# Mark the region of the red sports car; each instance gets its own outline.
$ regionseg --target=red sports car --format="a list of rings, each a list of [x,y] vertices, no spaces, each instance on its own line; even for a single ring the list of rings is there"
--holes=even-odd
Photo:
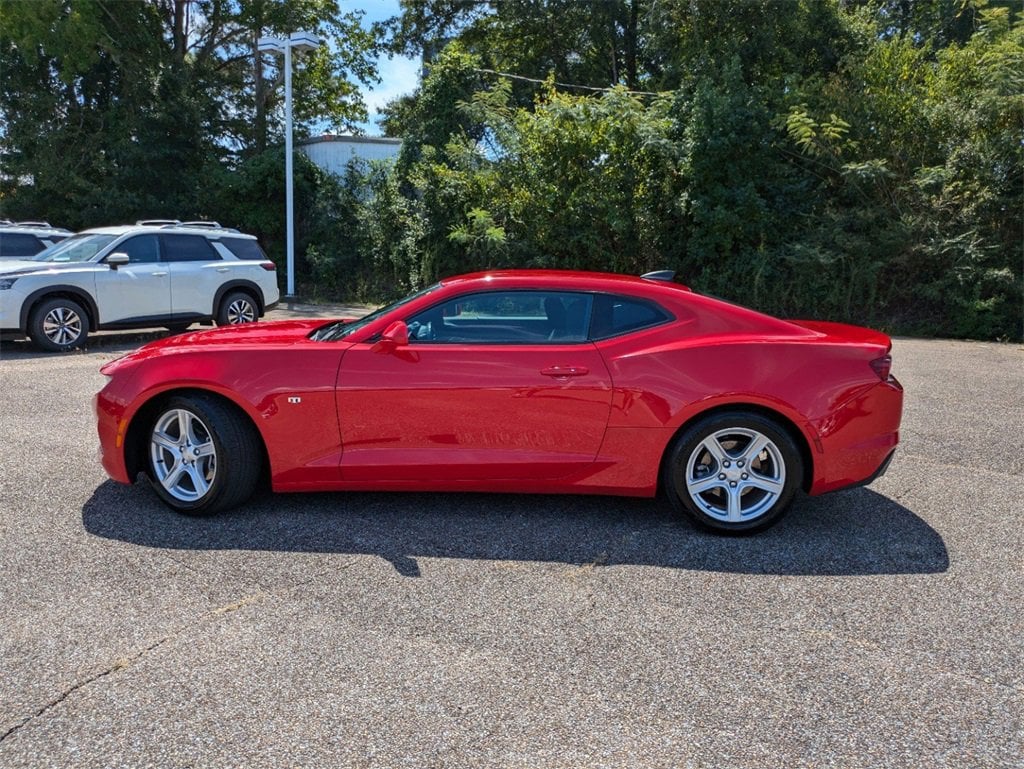
[[[660,487],[678,509],[703,526],[728,533],[763,529],[779,519],[799,487],[813,495],[870,482],[884,472],[896,447],[902,407],[902,387],[890,374],[890,339],[880,332],[837,323],[784,321],[693,292],[660,272],[641,277],[562,271],[501,271],[450,278],[357,320],[305,320],[255,324],[180,335],[152,343],[101,368],[110,380],[95,399],[103,465],[113,480],[129,484],[144,472],[167,505],[186,514],[208,514],[238,505],[250,497],[261,476],[268,472],[273,490],[442,490],[654,496]]]

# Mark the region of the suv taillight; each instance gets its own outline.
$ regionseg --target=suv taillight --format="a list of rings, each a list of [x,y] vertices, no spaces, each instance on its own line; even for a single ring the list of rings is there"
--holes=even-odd
[[[260,266],[267,271],[275,271],[276,267],[275,263],[268,261],[264,261],[266,262],[261,262]]]
[[[875,372],[883,382],[888,380],[890,375],[892,360],[891,355],[887,355],[871,361],[870,365]]]

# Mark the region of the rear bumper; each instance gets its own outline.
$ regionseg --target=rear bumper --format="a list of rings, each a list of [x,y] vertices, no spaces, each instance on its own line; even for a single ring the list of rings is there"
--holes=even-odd
[[[815,457],[814,476],[810,491],[813,495],[871,483],[886,471],[898,444],[903,400],[903,388],[893,376],[887,382],[881,382],[848,401],[825,418],[815,422],[814,427],[818,434],[818,451]]]

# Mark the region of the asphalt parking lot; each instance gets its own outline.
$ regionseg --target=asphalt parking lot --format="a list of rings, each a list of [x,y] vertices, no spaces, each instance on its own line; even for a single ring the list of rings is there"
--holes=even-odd
[[[20,343],[0,345],[0,767],[630,767],[1021,767],[1024,751],[1024,346],[899,339],[892,368],[907,389],[902,447],[888,474],[870,487],[797,502],[783,524],[755,538],[727,539],[698,532],[658,501],[543,496],[407,494],[263,495],[241,511],[204,521],[175,516],[145,486],[123,487],[108,481],[98,463],[91,398],[104,382],[97,368],[137,344],[137,338],[108,335],[84,353],[45,356]]]

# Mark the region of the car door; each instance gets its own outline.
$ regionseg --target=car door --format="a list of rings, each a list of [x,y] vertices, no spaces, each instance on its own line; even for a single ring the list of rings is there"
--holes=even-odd
[[[172,311],[175,318],[210,317],[214,312],[213,303],[219,286],[227,280],[228,266],[206,237],[193,234],[168,234],[160,235],[163,243],[164,256],[170,272],[171,282],[171,299]]]
[[[555,479],[587,470],[593,463],[601,445],[610,410],[612,383],[603,359],[587,336],[591,298],[584,294],[532,291],[501,291],[448,299],[408,319],[409,344],[392,348],[370,341],[352,346],[342,359],[337,388],[338,410],[343,442],[342,476],[345,481],[460,481],[512,479]]]
[[[126,253],[130,260],[128,264],[114,268],[99,269],[96,273],[96,290],[101,324],[120,323],[140,323],[165,320],[171,313],[171,297],[170,280],[167,265],[161,261],[158,236],[154,234],[141,234],[129,238],[113,246],[110,253]]]

